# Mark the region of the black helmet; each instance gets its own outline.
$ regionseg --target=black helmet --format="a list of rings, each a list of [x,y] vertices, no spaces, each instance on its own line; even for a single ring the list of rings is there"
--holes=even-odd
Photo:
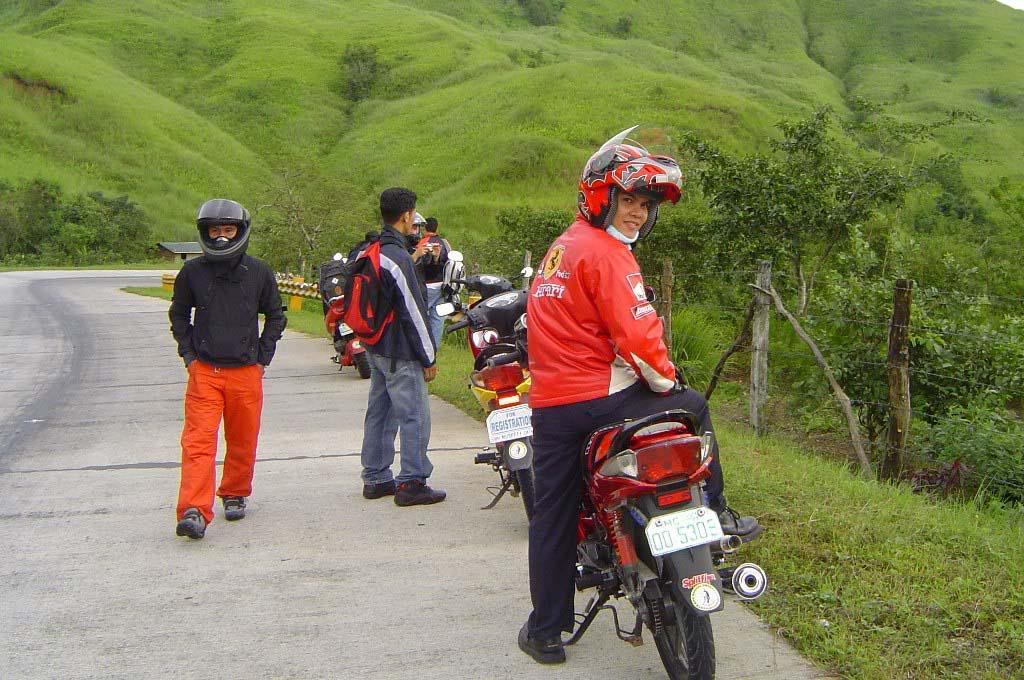
[[[235,201],[227,199],[211,199],[202,204],[197,212],[196,222],[200,237],[200,246],[209,261],[226,261],[244,253],[248,244],[250,229],[250,216],[248,211]],[[225,241],[221,239],[214,241],[209,238],[209,227],[217,225],[233,225],[237,227],[236,237]]]

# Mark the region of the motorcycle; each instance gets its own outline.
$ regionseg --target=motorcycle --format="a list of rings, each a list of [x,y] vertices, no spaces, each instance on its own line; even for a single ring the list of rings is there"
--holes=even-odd
[[[457,265],[445,269],[444,298],[450,300],[436,306],[435,310],[439,316],[451,318],[455,313],[462,315],[445,329],[446,334],[468,327],[467,342],[475,361],[469,377],[469,387],[485,413],[489,441],[494,444],[475,456],[474,463],[490,465],[499,475],[500,484],[494,492],[494,498],[482,509],[492,509],[506,493],[522,498],[527,517],[532,517],[535,494],[532,461],[533,455],[531,413],[528,401],[530,383],[529,372],[519,361],[520,353],[516,338],[525,330],[519,322],[525,316],[527,295],[525,290],[515,291],[507,279],[491,275],[476,275],[462,278],[461,254],[456,251],[449,255],[450,265],[454,254]],[[463,287],[479,299],[464,305],[459,296]],[[524,271],[527,277],[533,273]]]
[[[583,612],[576,613],[576,625],[565,645],[578,643],[601,610],[611,611],[617,637],[636,646],[643,644],[643,628],[651,633],[665,669],[673,680],[713,680],[715,673],[715,650],[710,614],[724,609],[723,591],[731,592],[743,600],[755,600],[765,593],[769,581],[763,569],[751,561],[727,568],[726,561],[746,540],[723,532],[716,512],[708,508],[704,487],[711,474],[713,433],[699,435],[692,414],[676,409],[607,425],[592,432],[581,453],[584,491],[578,514],[576,582],[577,592],[595,589]],[[631,629],[621,627],[617,610],[608,600],[626,598],[636,615]],[[518,321],[517,360],[528,365],[527,317]]]
[[[361,379],[369,379],[371,371],[365,348],[348,325],[341,321],[344,299],[342,293],[343,265],[347,262],[341,253],[336,253],[331,261],[320,266],[320,290],[324,305],[325,327],[333,342],[335,353],[331,360],[339,365],[339,373],[347,366],[355,366]]]
[[[565,644],[576,644],[601,610],[611,610],[618,638],[640,646],[644,626],[650,631],[664,666],[672,680],[711,680],[715,674],[714,638],[709,614],[724,609],[723,590],[728,590],[745,600],[755,600],[765,592],[768,581],[764,570],[752,562],[725,569],[725,556],[733,553],[742,545],[740,537],[723,533],[717,514],[707,506],[702,484],[709,478],[713,434],[698,436],[691,414],[681,410],[671,410],[601,428],[593,433],[582,452],[585,490],[577,525],[577,591],[596,589],[582,613],[577,613],[577,627]],[[627,598],[636,615],[631,629],[622,629],[615,608],[607,604],[609,598]]]

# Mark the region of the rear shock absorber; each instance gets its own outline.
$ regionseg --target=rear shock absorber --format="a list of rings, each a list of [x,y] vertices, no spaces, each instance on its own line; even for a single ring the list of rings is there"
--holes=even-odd
[[[607,512],[611,543],[620,564],[624,567],[631,567],[637,565],[638,559],[633,539],[626,531],[623,525],[624,514],[621,508]]]

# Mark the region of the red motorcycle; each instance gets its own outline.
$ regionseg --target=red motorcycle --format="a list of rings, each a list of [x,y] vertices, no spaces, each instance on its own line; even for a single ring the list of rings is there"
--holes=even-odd
[[[341,319],[343,296],[337,296],[329,300],[327,313],[325,317],[325,324],[327,331],[333,339],[333,343],[336,353],[332,358],[333,362],[337,363],[341,372],[345,366],[355,366],[361,379],[368,379],[371,374],[369,359],[366,355],[366,350],[353,331]]]
[[[533,515],[534,489],[531,411],[528,402],[530,383],[529,372],[518,363],[520,355],[516,336],[524,330],[520,322],[526,310],[527,292],[513,290],[513,284],[504,278],[492,275],[475,275],[461,279],[462,269],[454,271],[446,271],[444,296],[449,302],[438,305],[436,311],[441,316],[449,316],[457,312],[463,317],[449,325],[446,334],[468,326],[467,341],[474,360],[474,365],[469,377],[469,387],[486,415],[488,438],[494,448],[489,447],[475,456],[474,463],[490,465],[499,475],[500,485],[493,490],[494,497],[484,509],[492,509],[506,493],[521,497],[528,518]],[[458,294],[462,286],[480,298],[467,307],[462,304]],[[524,270],[526,277],[533,272]]]
[[[618,638],[640,646],[645,625],[651,633],[664,666],[673,680],[711,680],[715,673],[715,650],[710,614],[723,608],[723,589],[749,601],[762,596],[768,584],[764,570],[751,562],[724,569],[725,556],[740,548],[741,538],[723,533],[717,514],[706,505],[702,483],[709,479],[713,434],[698,436],[691,414],[681,410],[672,410],[610,425],[593,432],[583,450],[584,490],[577,527],[577,590],[596,589],[584,612],[577,614],[577,627],[565,644],[577,643],[601,610],[611,610]],[[622,629],[616,610],[607,600],[626,597],[636,613],[631,629]]]
[[[354,332],[341,320],[344,296],[342,295],[345,259],[337,252],[332,260],[321,265],[319,287],[323,300],[326,330],[332,339],[335,353],[331,360],[339,365],[339,373],[346,366],[355,366],[361,378],[368,379],[371,373],[369,361],[365,348],[356,337]]]

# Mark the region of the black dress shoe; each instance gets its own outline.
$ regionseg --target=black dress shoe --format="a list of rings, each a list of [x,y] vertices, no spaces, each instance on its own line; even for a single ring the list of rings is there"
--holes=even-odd
[[[566,657],[560,635],[550,639],[537,639],[529,636],[528,625],[526,622],[518,633],[518,647],[540,664],[550,664],[565,663]]]
[[[363,497],[367,499],[375,499],[390,495],[394,495],[396,491],[396,484],[392,479],[391,481],[372,484],[364,484],[363,489]]]
[[[399,484],[395,493],[394,501],[397,506],[408,506],[426,504],[433,504],[445,500],[446,496],[446,492],[438,489],[433,489],[420,480],[411,480]]]
[[[745,543],[757,537],[762,533],[763,529],[756,519],[756,518],[748,516],[741,516],[731,508],[727,507],[718,514],[723,533],[727,535],[736,535]]]

